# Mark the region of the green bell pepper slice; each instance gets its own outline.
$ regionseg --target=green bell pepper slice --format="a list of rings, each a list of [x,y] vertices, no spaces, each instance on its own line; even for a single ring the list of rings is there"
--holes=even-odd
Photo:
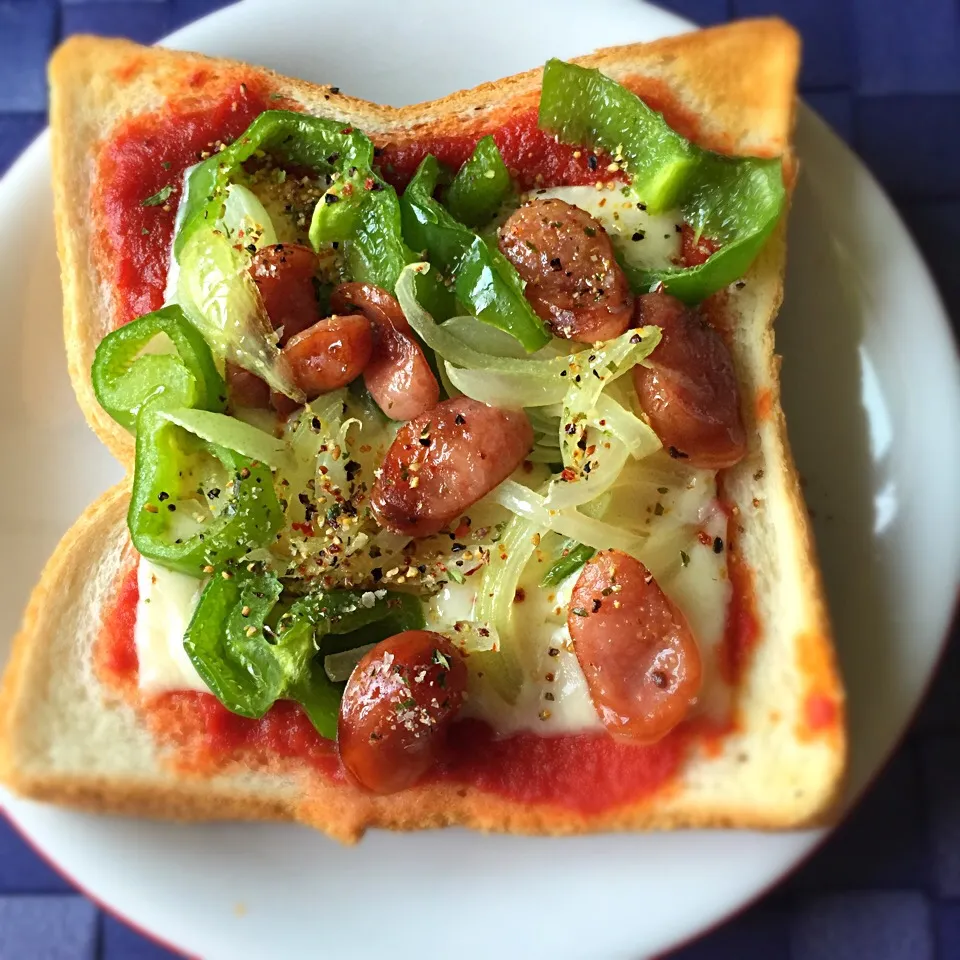
[[[164,417],[166,397],[162,394],[144,403],[137,416],[134,477],[127,519],[132,541],[140,554],[164,566],[199,577],[205,569],[229,559],[243,557],[256,548],[268,544],[283,524],[283,514],[275,492],[271,472],[267,467],[220,446],[200,439]],[[194,503],[199,510],[200,498],[214,506],[214,512],[201,523],[184,525],[182,518]],[[228,479],[219,486],[203,489],[201,481],[208,478],[211,461],[218,464]]]
[[[597,71],[552,59],[545,65],[538,125],[564,141],[606,150],[631,178],[630,190],[654,214],[678,205],[699,236],[702,232],[724,244],[703,264],[687,268],[646,269],[632,265],[625,268],[633,288],[645,292],[660,282],[668,292],[687,302],[698,302],[739,278],[751,264],[779,220],[787,201],[780,159],[728,158],[699,148],[671,129],[662,117],[629,90]]]
[[[597,552],[594,548],[579,543],[571,539],[566,539],[562,546],[559,558],[552,564],[543,577],[540,586],[545,587],[557,586],[575,572],[584,566]]]
[[[626,269],[628,279],[635,290],[646,292],[661,282],[667,292],[688,303],[696,303],[737,280],[748,270],[778,223],[786,202],[781,160],[736,160],[711,154],[704,157],[700,174],[682,208],[687,221],[697,232],[723,242],[722,246],[701,264],[689,268],[673,267],[651,270],[632,265]]]
[[[211,228],[220,216],[227,185],[236,178],[243,163],[259,152],[273,152],[289,163],[312,168],[321,173],[331,173],[354,166],[360,169],[370,169],[373,162],[373,144],[364,134],[341,122],[284,110],[271,110],[263,112],[234,143],[195,166],[188,176],[181,204],[181,225],[174,240],[174,255],[178,258],[188,238],[198,226],[207,223]]]
[[[162,394],[167,405],[202,409],[216,412],[225,409],[226,389],[207,343],[177,305],[171,305],[139,318],[111,332],[98,345],[91,371],[92,384],[98,402],[110,416],[129,431],[134,432],[138,411],[149,398]],[[173,353],[144,352],[155,338],[165,335],[173,345]]]
[[[323,243],[337,242],[342,245],[347,273],[351,280],[372,283],[392,293],[402,268],[415,260],[414,254],[403,241],[399,201],[395,190],[372,173],[369,168],[352,167],[334,183],[314,209],[309,234],[311,244],[317,251]]]
[[[354,281],[371,283],[393,293],[400,273],[405,266],[420,259],[404,241],[400,205],[395,189],[370,171],[355,166],[330,187],[324,199],[315,206],[309,234],[311,244],[317,251],[322,244],[334,242],[340,244],[344,252],[347,278]],[[438,322],[449,318],[457,311],[454,294],[445,287],[437,273],[417,276],[418,299]]]
[[[539,317],[535,314],[523,294],[523,284],[512,265],[496,250],[488,246],[482,238],[454,218],[433,196],[440,174],[440,164],[433,155],[428,155],[421,163],[401,198],[404,235],[414,249],[424,251],[432,264],[444,273],[452,275],[456,299],[479,319],[509,333],[530,353],[549,343],[550,336]]]
[[[651,109],[638,96],[598,71],[551,59],[544,67],[538,125],[566,143],[586,145],[604,150],[631,176],[633,189],[638,199],[644,202],[651,213],[659,213],[680,203],[698,161],[696,148],[667,125],[661,115]]]
[[[252,718],[261,718],[279,698],[300,702],[317,731],[325,738],[335,740],[340,701],[344,685],[331,682],[323,667],[323,657],[332,651],[327,639],[337,637],[337,649],[350,649],[410,629],[422,628],[425,622],[421,602],[414,596],[389,592],[370,603],[370,594],[359,591],[320,592],[301,597],[276,617],[283,605],[281,582],[270,572],[249,569],[228,566],[216,572],[204,588],[184,638],[184,649],[210,689],[230,711]]]
[[[487,135],[479,140],[471,156],[460,168],[445,194],[444,204],[455,219],[472,228],[479,228],[489,222],[499,210],[512,188],[510,175],[492,136]]]

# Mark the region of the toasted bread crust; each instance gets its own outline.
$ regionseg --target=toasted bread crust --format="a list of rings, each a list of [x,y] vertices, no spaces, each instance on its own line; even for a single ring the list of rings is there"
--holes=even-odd
[[[740,512],[743,558],[756,570],[760,639],[739,697],[739,730],[726,739],[718,756],[697,755],[671,787],[638,803],[586,817],[561,808],[521,803],[451,784],[426,785],[389,797],[375,797],[345,785],[312,782],[306,793],[265,772],[255,791],[228,777],[202,781],[171,776],[159,760],[146,778],[49,769],[28,759],[24,727],[34,715],[38,669],[70,602],[99,613],[105,587],[94,596],[82,576],[91,554],[113,550],[124,541],[125,488],[115,488],[85,514],[59,547],[34,594],[4,682],[0,719],[0,777],[24,795],[105,811],[191,819],[297,819],[345,840],[355,840],[370,826],[410,829],[459,824],[486,830],[552,834],[692,826],[744,826],[773,829],[811,824],[830,816],[840,789],[845,762],[843,699],[807,514],[789,449],[779,397],[779,361],[774,352],[772,325],[782,294],[785,228],[782,224],[737,291],[730,291],[722,308],[743,396],[750,443],[748,458],[725,476],[727,496]],[[134,451],[130,437],[98,408],[88,371],[97,342],[114,326],[113,298],[98,268],[99,226],[88,217],[97,150],[119,123],[173,101],[214,102],[227,86],[252,75],[314,112],[357,125],[379,142],[468,134],[495,126],[537,103],[540,71],[533,71],[403,110],[375,105],[246,65],[114,40],[80,37],[66,42],[51,62],[53,151],[58,243],[63,273],[66,339],[71,378],[90,427],[129,469]],[[611,48],[576,61],[600,68],[666,110],[671,123],[702,145],[723,152],[783,157],[789,185],[795,168],[790,146],[799,45],[795,32],[779,20],[757,20],[639,45]],[[809,723],[803,704],[812,693],[836,705],[837,721],[822,728]],[[75,596],[61,597],[64,582],[76,584]],[[202,90],[192,84],[198,69],[205,71]],[[770,397],[758,414],[757,397]]]

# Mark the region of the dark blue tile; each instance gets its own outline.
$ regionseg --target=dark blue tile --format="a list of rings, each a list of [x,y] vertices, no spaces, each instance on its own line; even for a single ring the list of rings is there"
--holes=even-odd
[[[154,941],[147,938],[115,918],[105,915],[102,922],[102,935],[100,960],[171,960],[178,955],[171,952]]]
[[[935,933],[938,957],[948,960],[960,956],[960,903],[935,903],[933,907]]]
[[[57,4],[51,0],[9,0],[0,4],[0,113],[13,112],[43,112],[46,107],[46,61],[56,41],[57,19]]]
[[[910,750],[901,749],[893,759],[858,806],[827,842],[786,884],[788,890],[805,893],[821,890],[890,889],[924,886],[929,875],[926,859],[929,847],[922,823],[924,811],[917,771],[917,760]]]
[[[43,129],[46,123],[46,117],[42,114],[22,114],[4,115],[0,114],[0,176],[4,173],[18,156]]]
[[[887,893],[857,892],[814,897],[798,904],[791,923],[791,960],[934,960],[934,951],[931,914],[928,901],[918,892],[893,892]]]
[[[960,897],[960,736],[929,739],[923,746],[923,781],[928,801],[928,826],[937,891],[942,897]]]
[[[960,93],[960,8],[954,0],[912,0],[908,3],[872,0],[854,0],[853,5],[857,47],[859,52],[859,90],[866,94],[911,93]]]
[[[960,273],[957,269],[957,253],[960,249],[960,199],[952,202],[905,203],[900,205],[900,211],[906,221],[932,272],[953,322],[955,332],[960,331]],[[960,688],[960,625],[958,625],[942,659],[939,669],[926,698],[916,725],[921,734],[946,734],[960,735],[960,708],[956,695]]]
[[[803,41],[803,55],[800,81],[807,86],[838,86],[850,84],[856,74],[856,49],[852,42],[853,34],[849,3],[835,0],[734,0],[733,6],[737,16],[756,16],[778,14],[793,24],[801,34]]]
[[[767,960],[780,960],[789,956],[789,916],[785,912],[766,909],[762,906],[750,910],[686,947],[670,955],[670,960],[743,960],[747,958],[763,958]]]
[[[6,818],[0,815],[0,896],[9,893],[68,893],[73,891],[71,885],[43,861],[26,843]]]
[[[728,0],[658,0],[657,5],[688,19],[701,26],[710,25],[725,22],[729,17],[729,5]]]
[[[0,958],[6,960],[94,960],[97,940],[97,910],[90,902],[79,896],[0,896]]]
[[[169,30],[174,30],[209,14],[233,4],[238,0],[170,0],[170,21]]]
[[[886,188],[896,196],[909,199],[960,197],[960,164],[953,162],[960,150],[960,96],[905,96],[858,97],[854,112],[854,146]]]
[[[840,136],[849,143],[853,135],[853,95],[847,91],[810,91],[804,90],[802,94],[803,100],[819,114],[833,129]]]
[[[100,1],[65,5],[62,10],[62,31],[64,36],[80,33],[89,33],[110,36],[121,36],[143,43],[153,43],[170,30],[170,8],[166,2],[144,2],[130,3],[117,0],[98,0]]]

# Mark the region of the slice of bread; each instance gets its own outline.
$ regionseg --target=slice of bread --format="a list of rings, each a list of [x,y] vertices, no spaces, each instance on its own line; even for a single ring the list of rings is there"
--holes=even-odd
[[[93,673],[90,651],[128,543],[124,524],[127,492],[122,484],[93,505],[60,544],[33,596],[0,693],[0,777],[22,795],[104,811],[178,818],[298,819],[349,841],[371,826],[411,829],[451,824],[503,831],[557,833],[692,826],[739,826],[777,829],[820,822],[831,814],[840,791],[846,756],[843,699],[810,529],[779,401],[779,365],[771,327],[781,299],[785,251],[783,222],[739,286],[729,289],[714,311],[727,332],[742,391],[749,455],[722,478],[725,497],[736,509],[737,549],[752,572],[759,636],[737,691],[736,727],[715,749],[695,751],[671,787],[641,801],[596,814],[507,800],[472,787],[432,783],[391,796],[375,797],[343,784],[302,782],[299,775],[252,768],[204,779],[175,774],[133,711],[102,688]],[[88,374],[96,344],[115,324],[116,302],[100,258],[103,225],[92,215],[97,150],[124,119],[159,109],[171,98],[203,104],[251,73],[314,113],[354,124],[380,143],[486,132],[538,102],[539,70],[523,74],[429,103],[397,110],[350,99],[332,91],[239,64],[113,40],[76,37],[59,50],[51,64],[54,183],[65,302],[65,336],[73,385],[91,427],[125,465],[132,465],[132,441],[96,404]],[[678,129],[702,145],[722,152],[783,157],[789,186],[796,169],[790,148],[798,42],[795,32],[779,20],[756,20],[645,44],[611,48],[581,59],[656,102]],[[202,67],[203,88],[190,86]]]

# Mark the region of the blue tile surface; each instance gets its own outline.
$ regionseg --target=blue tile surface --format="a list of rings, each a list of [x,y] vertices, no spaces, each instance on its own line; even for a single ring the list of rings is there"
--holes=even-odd
[[[110,916],[105,916],[102,923],[101,948],[104,960],[140,960],[167,960],[171,955],[167,949],[142,935],[120,921]]]
[[[955,638],[912,733],[861,805],[816,856],[758,905],[675,955],[680,960],[952,960],[960,957],[960,649]],[[891,193],[930,264],[953,318],[960,317],[960,10],[958,0],[661,0],[661,5],[704,25],[737,16],[777,14],[795,23],[804,35],[803,91],[809,103],[856,149]],[[0,174],[45,125],[45,59],[59,37],[84,30],[149,41],[228,3],[217,0],[0,0]],[[0,817],[0,960],[160,960],[173,954],[99,910],[56,875]]]
[[[11,894],[22,894],[71,893],[73,889],[69,882],[57,873],[32,851],[25,841],[6,819],[0,814],[0,903],[4,896]]]
[[[915,93],[923,94],[960,93],[960,8],[954,0],[912,0],[908,3],[882,2],[875,0],[854,0],[852,8],[856,31],[860,68],[858,85],[861,93],[869,95]],[[849,1],[835,6],[847,8]]]
[[[130,2],[126,0],[108,0],[101,2],[64,3],[62,11],[62,30],[64,36],[80,33],[86,33],[110,36],[124,36],[136,41],[146,43],[151,42],[173,29],[171,5],[164,2]]]
[[[854,105],[854,144],[861,156],[896,200],[929,198],[943,200],[960,197],[960,164],[953,162],[960,139],[960,92],[955,94],[859,96]]]
[[[22,895],[0,897],[0,960],[89,960],[94,957],[98,946],[98,914],[94,905],[78,895],[54,896],[35,896]]]
[[[46,59],[58,36],[58,7],[52,0],[10,0],[0,3],[0,76],[3,82],[0,94],[0,112],[21,113],[43,113],[46,108],[46,86],[45,71]]]
[[[797,908],[790,922],[790,948],[792,960],[918,960],[934,960],[934,937],[930,914],[930,903],[922,893],[913,891],[891,892],[858,892],[812,897]]]

